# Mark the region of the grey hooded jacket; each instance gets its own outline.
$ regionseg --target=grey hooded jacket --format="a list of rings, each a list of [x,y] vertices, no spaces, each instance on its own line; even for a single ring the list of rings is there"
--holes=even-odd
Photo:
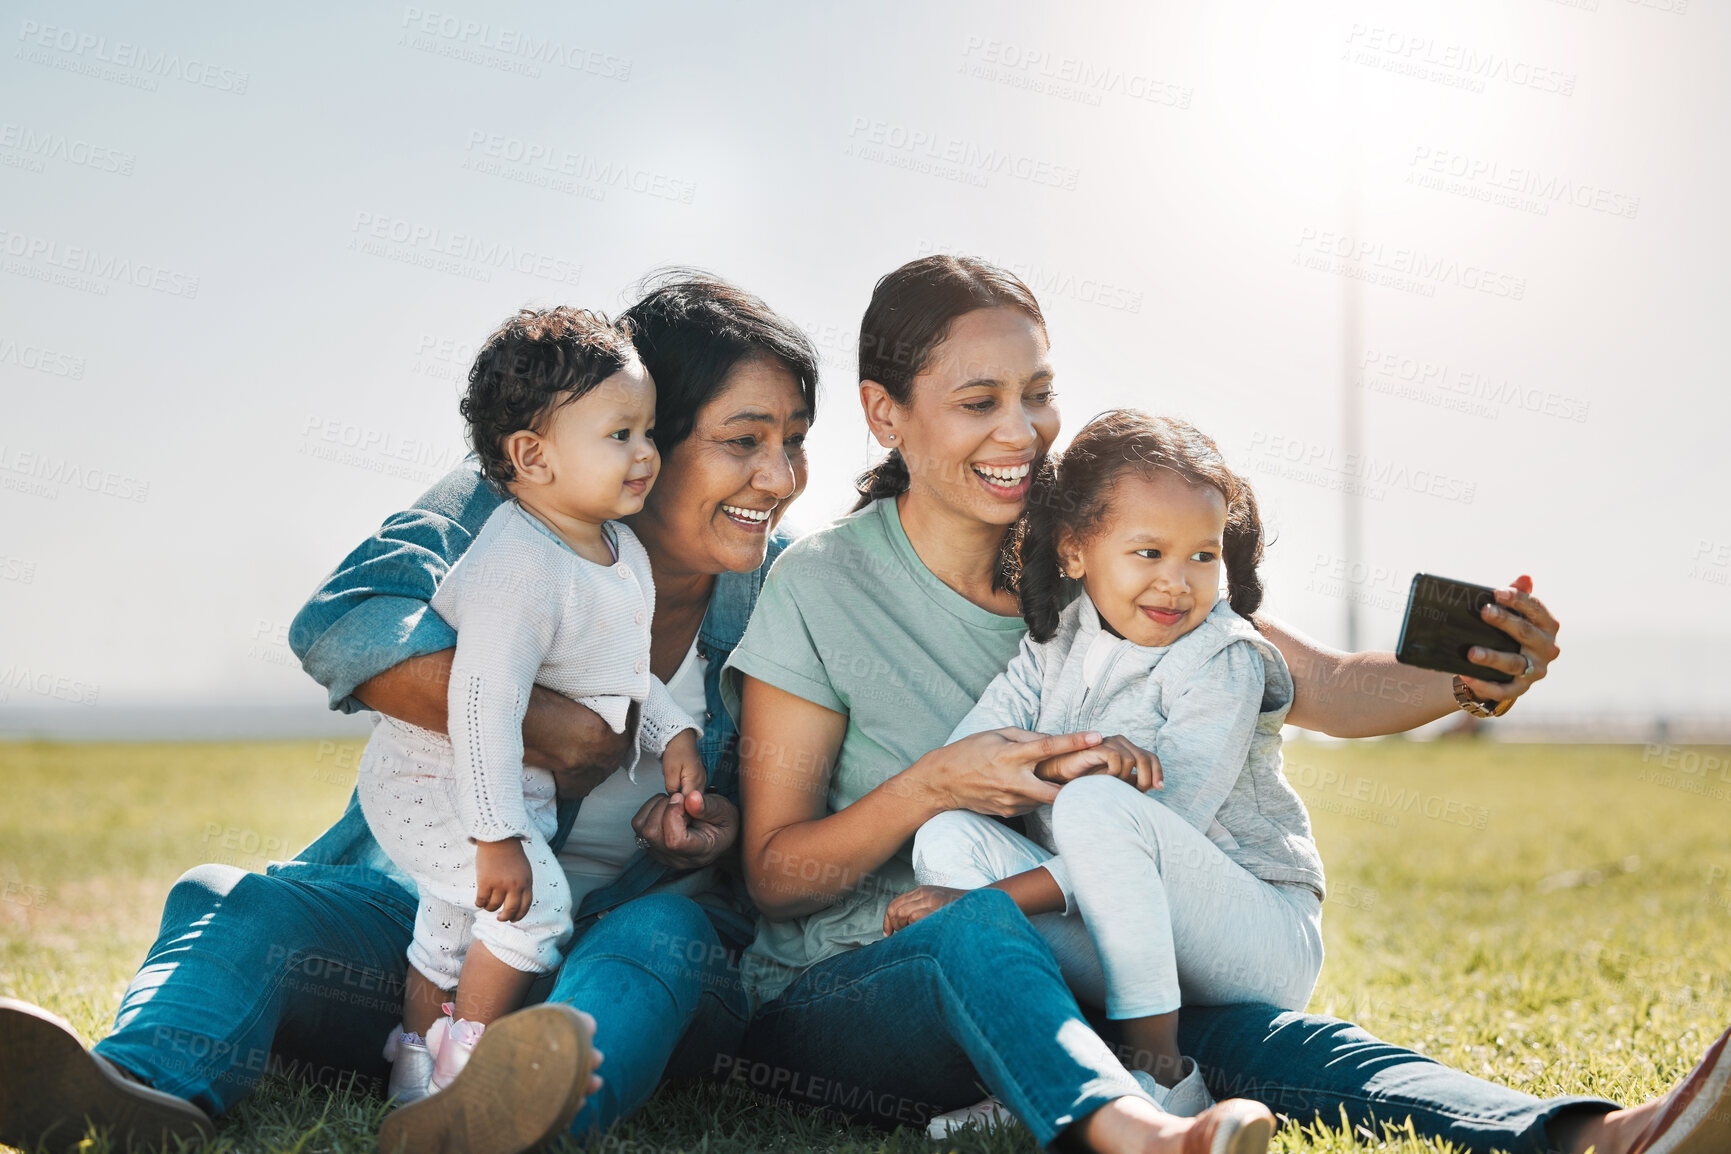
[[[1324,897],[1325,875],[1304,804],[1282,773],[1280,730],[1293,698],[1293,680],[1280,653],[1222,598],[1198,627],[1168,647],[1144,647],[1120,640],[1089,689],[1084,682],[1083,661],[1102,629],[1096,608],[1084,593],[1065,609],[1053,639],[1042,643],[1025,636],[1018,654],[951,735],[951,741],[982,731],[1012,726],[1052,735],[1088,730],[1121,736],[1157,755],[1165,787],[1147,794],[1173,809],[1248,872],[1264,881],[1305,886]],[[1050,807],[1043,807],[1028,818],[1029,835],[1051,851]],[[1048,866],[1074,910],[1074,896],[1060,859]]]

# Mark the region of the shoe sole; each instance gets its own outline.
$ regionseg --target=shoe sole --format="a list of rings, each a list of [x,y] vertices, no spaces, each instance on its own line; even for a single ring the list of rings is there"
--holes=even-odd
[[[1637,1154],[1722,1154],[1731,1149],[1731,1055],[1726,1054],[1731,1030],[1727,1030],[1709,1050],[1654,1125],[1636,1144]]]
[[[1266,1154],[1274,1133],[1275,1121],[1271,1112],[1263,1105],[1249,1100],[1239,1100],[1231,1103],[1222,1103],[1232,1107],[1227,1116],[1221,1119],[1209,1145],[1209,1154]]]
[[[40,1008],[14,999],[0,997],[0,1143],[34,1151],[39,1145],[54,1149],[76,1148],[91,1125],[108,1132],[114,1145],[123,1148],[172,1146],[175,1142],[215,1138],[215,1128],[201,1109],[184,1100],[130,1081],[88,1050],[68,1022]]]
[[[380,1154],[519,1154],[552,1139],[568,1127],[581,1106],[593,1064],[593,1047],[575,1008],[560,1004],[544,1004],[513,1013],[489,1025],[461,1073],[445,1089],[387,1115],[381,1127],[377,1147]]]

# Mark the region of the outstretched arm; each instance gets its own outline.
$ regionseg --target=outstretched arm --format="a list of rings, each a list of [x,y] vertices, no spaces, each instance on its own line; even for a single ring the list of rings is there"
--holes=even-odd
[[[1283,653],[1295,682],[1295,697],[1287,722],[1338,737],[1380,736],[1405,731],[1445,716],[1456,710],[1451,675],[1400,664],[1391,652],[1344,653],[1322,645],[1276,619],[1258,613],[1255,626]],[[1506,632],[1522,645],[1520,655],[1474,649],[1473,661],[1515,676],[1515,680],[1505,684],[1465,678],[1471,693],[1485,701],[1517,699],[1547,674],[1548,665],[1561,653],[1555,642],[1559,624],[1542,602],[1531,595],[1531,579],[1522,577],[1510,588],[1497,590],[1497,603],[1481,610],[1485,620]],[[1526,659],[1532,660],[1532,672],[1526,673]]]

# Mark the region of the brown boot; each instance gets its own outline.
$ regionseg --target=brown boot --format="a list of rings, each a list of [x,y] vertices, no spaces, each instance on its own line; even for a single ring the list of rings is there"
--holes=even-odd
[[[460,1073],[446,1088],[386,1116],[377,1141],[380,1154],[519,1154],[556,1137],[568,1127],[582,1105],[594,1061],[591,1026],[571,1005],[543,1004],[509,1014],[489,1025]]]
[[[1227,1099],[1196,1116],[1196,1125],[1183,1136],[1181,1154],[1265,1154],[1274,1132],[1275,1118],[1271,1111],[1261,1103],[1246,1099]]]
[[[107,1131],[114,1146],[125,1150],[172,1146],[176,1140],[212,1139],[216,1132],[207,1114],[188,1101],[144,1086],[122,1074],[116,1066],[88,1050],[67,1022],[32,1004],[0,997],[0,1144],[34,1151],[39,1144],[55,1150],[75,1148],[91,1125]]]

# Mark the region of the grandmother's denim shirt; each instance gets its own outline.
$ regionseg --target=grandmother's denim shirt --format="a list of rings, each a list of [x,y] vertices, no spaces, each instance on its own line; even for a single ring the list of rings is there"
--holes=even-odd
[[[502,497],[482,479],[473,456],[442,478],[407,510],[395,514],[340,563],[297,614],[289,630],[289,644],[307,672],[328,690],[331,708],[347,713],[368,708],[352,695],[358,685],[408,659],[454,647],[457,635],[428,604],[439,582],[472,542]],[[722,668],[744,632],[769,567],[792,539],[780,530],[771,537],[766,561],[757,571],[719,574],[696,642],[707,663],[704,729],[698,747],[709,772],[709,787],[738,805],[737,729],[719,694]],[[378,891],[384,878],[395,884],[376,896],[406,903],[411,916],[415,905],[413,882],[383,853],[368,827],[354,795],[341,818],[292,862],[272,867],[270,873],[310,880],[344,881]],[[678,871],[639,851],[616,881],[587,895],[575,918],[579,934],[607,911],[662,884],[687,879],[702,871]],[[696,895],[724,935],[743,945],[752,939],[756,914],[739,879],[727,874]],[[559,802],[559,826],[551,845],[557,853],[577,818],[580,800]]]

